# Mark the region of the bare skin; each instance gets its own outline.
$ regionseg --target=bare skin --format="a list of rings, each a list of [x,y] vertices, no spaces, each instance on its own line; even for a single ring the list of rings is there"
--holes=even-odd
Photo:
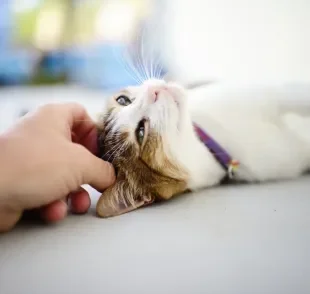
[[[114,169],[110,164],[96,157],[97,149],[96,139],[97,135],[95,125],[82,106],[72,103],[65,104],[52,104],[43,106],[36,111],[25,116],[15,125],[0,136],[0,232],[8,231],[17,224],[24,211],[36,210],[44,221],[51,222],[60,221],[66,217],[68,209],[68,198],[70,200],[72,212],[82,214],[87,212],[90,206],[90,199],[88,194],[80,185],[87,184],[101,192],[114,183],[115,179]]]

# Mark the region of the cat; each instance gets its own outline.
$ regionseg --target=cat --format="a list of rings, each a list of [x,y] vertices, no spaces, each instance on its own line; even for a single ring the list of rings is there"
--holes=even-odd
[[[237,87],[213,84],[192,89],[187,89],[177,83],[154,79],[150,79],[137,86],[130,86],[109,98],[105,109],[97,121],[99,154],[102,159],[110,162],[114,165],[117,176],[116,182],[101,195],[97,203],[96,209],[98,217],[109,217],[122,214],[150,204],[156,201],[167,200],[181,194],[219,185],[225,180],[247,182],[258,182],[294,179],[310,169],[310,130],[310,111],[310,107],[305,100],[297,101],[298,93],[291,93],[291,97],[281,89],[264,87]]]

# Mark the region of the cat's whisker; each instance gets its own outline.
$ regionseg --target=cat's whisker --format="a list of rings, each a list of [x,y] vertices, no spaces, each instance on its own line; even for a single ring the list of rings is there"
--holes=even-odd
[[[114,55],[121,66],[124,66],[124,68],[129,76],[132,78],[139,84],[141,83],[141,80],[138,74],[129,66],[128,65],[124,59],[122,55],[122,53],[120,57],[116,56],[116,52],[114,47],[113,50]]]
[[[157,75],[156,76],[157,79],[161,79],[162,78],[162,74],[163,68],[160,64]]]
[[[151,72],[152,78],[156,78],[156,67],[157,67],[156,63],[156,59],[153,53],[151,63]]]
[[[120,157],[125,151],[127,146],[126,141],[117,152],[114,157],[114,158],[111,163],[113,164],[115,159],[118,157]]]
[[[115,146],[114,144],[114,147],[107,151],[102,157],[102,159],[103,159],[107,161],[109,161],[113,154],[119,147],[120,144],[116,144]],[[107,155],[109,155],[110,153],[110,156],[106,159],[105,159]]]
[[[111,138],[107,136],[104,138],[104,143],[108,145],[114,145],[119,142],[119,141],[114,138]]]
[[[141,73],[142,77],[143,75],[144,81],[149,79],[148,78],[148,77],[145,66],[143,59],[143,29],[143,27],[140,36],[141,36],[141,40],[139,40],[139,33],[137,37],[138,46],[137,46],[139,50],[136,53],[137,61],[137,65],[139,66]],[[141,54],[142,56],[140,56]]]
[[[145,43],[144,45],[145,37],[144,39],[146,30],[145,26],[143,30],[142,28],[141,44],[141,48],[142,60],[146,75],[147,79],[150,79],[151,78],[149,73],[148,64],[148,60],[145,60],[145,56],[144,52],[145,53],[144,47]],[[145,64],[146,61],[146,66]]]
[[[155,73],[155,67],[156,63],[155,56],[153,50],[150,49],[149,51],[151,56],[150,56],[149,60],[150,58],[150,74],[151,78],[156,78]]]
[[[130,58],[127,59],[128,64],[127,64],[129,69],[135,74],[138,81],[138,84],[142,84],[143,83],[143,79],[141,75],[137,69],[134,65],[132,61],[131,62]],[[126,64],[126,60],[124,60],[124,64]]]
[[[148,66],[149,68],[150,78],[154,79],[152,78],[154,78],[153,67],[153,60],[151,50],[149,50],[149,53],[151,56],[148,55],[148,63],[149,61]]]
[[[124,66],[125,69],[129,76],[135,80],[138,84],[141,84],[142,82],[141,78],[139,74],[135,69],[136,68],[134,68],[129,65],[129,60],[126,64],[126,62],[122,56],[120,64]]]
[[[120,145],[118,149],[117,149],[112,153],[108,159],[108,162],[111,158],[112,157],[113,158],[113,155],[120,150],[121,150],[121,147],[122,149],[125,144],[126,146],[126,142],[122,142],[124,143],[121,145]],[[111,161],[113,162],[114,160]],[[121,141],[120,143],[121,144]]]
[[[143,76],[143,80],[145,81],[147,80],[147,76],[146,76],[142,62],[139,55],[137,57],[137,61],[136,61],[139,68],[142,76]]]
[[[155,75],[154,73],[155,78],[159,79],[160,77],[161,79],[161,73],[163,69],[163,68],[160,61],[160,57],[158,57],[156,62]]]
[[[120,146],[118,145],[122,143],[118,141],[120,140],[116,141],[115,137],[113,142],[113,140],[110,140],[106,138],[106,140],[105,138],[106,143],[109,143],[114,146],[103,155],[102,154],[102,158],[104,158],[109,154],[107,153],[113,152]]]
[[[119,132],[115,133],[114,132],[114,136],[113,134],[111,139],[111,137],[107,137],[105,141],[106,141],[106,145],[108,142],[109,146],[111,144],[113,147],[104,154],[104,158],[108,153],[114,152],[119,147],[122,142],[121,140],[120,142],[119,136]]]
[[[140,57],[141,51],[141,42],[138,41],[138,42],[140,46],[138,46],[139,49],[137,53],[136,51],[136,58],[137,66],[138,66],[142,76],[143,76],[144,81],[148,79],[147,78],[144,68],[142,61],[142,58]]]
[[[140,82],[140,84],[142,84],[144,80],[144,78],[142,74],[141,69],[137,67],[134,56],[132,54],[130,58],[127,53],[127,57],[126,60],[128,61],[129,65],[130,68],[134,71]]]
[[[154,37],[156,34],[156,28],[147,27],[150,32],[151,30],[153,34],[152,41],[150,42],[145,43],[145,32],[143,32],[142,37],[142,46],[147,45],[148,45],[147,48],[146,52],[147,54],[147,59],[146,61],[148,73],[148,77],[152,79],[154,78],[157,79],[158,77],[158,75],[156,73],[157,64],[155,63],[157,62],[156,57],[156,45],[155,47],[156,42],[154,38]],[[145,29],[146,31],[146,26]]]
[[[153,76],[156,80],[157,79],[159,78],[158,69],[160,65],[158,64],[159,60],[154,57],[154,61]]]

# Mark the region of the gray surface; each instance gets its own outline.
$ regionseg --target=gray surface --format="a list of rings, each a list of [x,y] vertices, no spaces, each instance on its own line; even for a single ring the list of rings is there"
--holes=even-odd
[[[310,222],[309,205],[310,177],[304,177],[299,180],[285,183],[275,183],[258,186],[252,185],[223,187],[181,197],[172,201],[111,219],[99,219],[94,216],[94,206],[87,216],[71,216],[61,224],[54,226],[31,226],[24,224],[9,234],[0,237],[0,293],[10,294],[98,293],[228,293],[244,294],[253,293],[310,293],[310,252]],[[94,204],[98,197],[97,193],[93,195]]]
[[[289,293],[306,294],[310,293],[310,196],[310,176],[295,181],[265,184],[260,186],[252,185],[222,187],[184,196],[163,204],[142,209],[132,213],[111,219],[99,219],[94,216],[94,208],[99,193],[92,192],[93,206],[89,214],[84,216],[71,216],[62,223],[55,226],[46,226],[22,224],[9,234],[0,236],[0,294],[49,294],[72,293],[81,294],[106,293],[110,294],[131,293],[178,293],[242,294],[257,293]],[[75,88],[34,89],[0,90],[0,125],[2,130],[14,122],[16,115],[24,106],[31,107],[50,101],[77,101],[83,103],[91,110],[98,110],[98,105],[104,102],[104,95]]]

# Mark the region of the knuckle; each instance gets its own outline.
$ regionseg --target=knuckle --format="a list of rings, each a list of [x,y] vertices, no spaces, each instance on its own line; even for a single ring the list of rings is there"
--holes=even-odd
[[[71,110],[69,111],[74,110],[80,112],[84,111],[84,107],[80,104],[76,102],[66,102],[68,103],[64,103],[63,106],[65,110]]]
[[[68,102],[64,105],[74,108],[82,108],[82,105],[80,103],[76,102]]]
[[[45,111],[51,111],[55,109],[56,108],[56,104],[54,103],[49,103],[42,105],[38,108]]]
[[[59,112],[60,110],[77,109],[83,109],[83,106],[80,104],[76,102],[65,102],[61,103],[60,101],[59,103],[53,102],[55,103],[50,103],[44,104],[38,107],[38,109],[44,112],[55,112],[55,111]]]
[[[54,103],[50,103],[42,105],[37,108],[39,114],[44,114],[44,115],[52,113],[55,113],[57,109],[57,105]]]

